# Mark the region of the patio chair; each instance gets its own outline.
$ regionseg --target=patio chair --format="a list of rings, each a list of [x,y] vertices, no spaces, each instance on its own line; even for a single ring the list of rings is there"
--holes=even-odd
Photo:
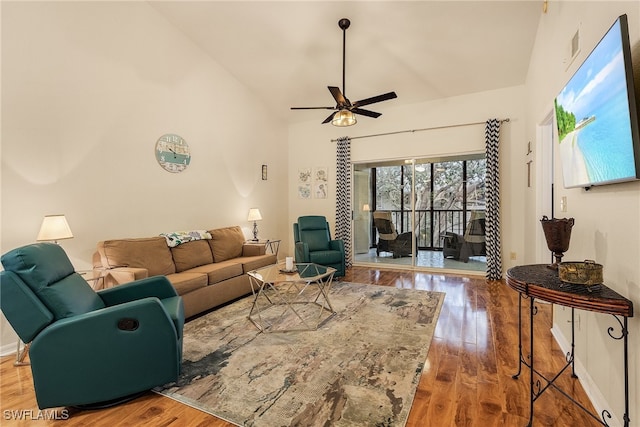
[[[398,234],[394,225],[391,219],[391,212],[387,211],[375,211],[373,214],[374,224],[378,234],[378,240],[376,252],[378,257],[381,252],[392,252],[393,258],[397,258],[407,256],[411,256],[412,250],[412,232],[407,232]]]

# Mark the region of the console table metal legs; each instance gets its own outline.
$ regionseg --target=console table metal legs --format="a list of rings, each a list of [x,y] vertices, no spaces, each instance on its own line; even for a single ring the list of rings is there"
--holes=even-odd
[[[534,403],[546,390],[552,387],[564,396],[603,426],[609,426],[606,420],[611,419],[611,413],[607,410],[603,410],[600,418],[554,383],[570,366],[572,378],[578,378],[575,372],[575,360],[574,356],[575,346],[575,309],[571,306],[571,350],[566,356],[566,364],[556,375],[549,379],[535,368],[534,361],[534,318],[538,310],[535,304],[535,298],[519,293],[518,320],[518,371],[511,377],[517,380],[521,374],[523,365],[529,368],[529,403],[530,409],[527,427],[532,427],[534,412]],[[609,327],[607,332],[612,339],[623,340],[624,350],[624,373],[625,395],[625,412],[623,417],[624,427],[629,427],[630,423],[629,409],[628,346],[628,318],[624,316],[611,315],[620,323],[620,334],[616,336],[614,327]],[[526,358],[523,351],[522,332],[522,303],[523,299],[529,299],[529,354]],[[535,379],[536,374],[539,378]]]

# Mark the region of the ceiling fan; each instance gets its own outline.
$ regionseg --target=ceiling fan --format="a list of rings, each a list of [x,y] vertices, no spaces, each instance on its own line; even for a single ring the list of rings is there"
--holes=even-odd
[[[343,32],[343,53],[342,84],[342,92],[339,87],[331,86],[327,86],[336,103],[335,107],[291,107],[292,110],[319,109],[336,110],[321,123],[323,124],[331,122],[336,126],[348,126],[356,124],[355,114],[376,118],[382,114],[361,108],[360,107],[392,99],[397,97],[396,92],[390,92],[361,100],[351,103],[349,99],[345,97],[345,62],[346,40],[346,31],[350,25],[350,19],[344,18],[339,20],[338,24]]]

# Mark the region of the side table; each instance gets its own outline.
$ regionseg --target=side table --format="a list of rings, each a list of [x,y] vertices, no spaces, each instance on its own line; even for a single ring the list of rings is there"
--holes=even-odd
[[[518,380],[523,365],[529,368],[530,378],[529,384],[530,410],[528,426],[532,426],[534,411],[534,403],[543,392],[552,387],[563,395],[604,426],[609,426],[604,418],[611,418],[611,413],[605,409],[600,417],[591,412],[555,384],[556,379],[571,366],[573,378],[576,378],[574,360],[575,339],[574,308],[612,315],[620,325],[620,334],[615,333],[613,326],[608,328],[608,335],[615,340],[623,340],[624,350],[624,366],[625,412],[623,418],[625,427],[630,426],[628,363],[628,318],[633,316],[633,303],[629,300],[603,284],[588,286],[572,284],[560,281],[556,270],[549,269],[546,264],[515,266],[507,271],[506,283],[520,294],[518,315],[519,341],[519,369],[512,377]],[[567,363],[557,374],[550,379],[534,368],[534,341],[533,320],[537,310],[534,303],[537,299],[571,308],[571,352],[566,356]],[[529,318],[530,350],[529,361],[524,357],[522,347],[522,299],[529,298]],[[541,378],[545,384],[541,384],[539,379],[534,385],[534,376]]]

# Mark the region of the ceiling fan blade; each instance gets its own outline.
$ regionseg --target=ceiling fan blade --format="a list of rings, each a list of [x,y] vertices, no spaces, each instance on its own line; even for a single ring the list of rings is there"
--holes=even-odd
[[[331,122],[333,118],[336,113],[333,113],[327,117],[322,123],[323,124],[325,124]]]
[[[353,108],[352,110],[351,108],[351,112],[362,115],[374,118],[381,116],[381,113],[379,113],[372,111],[364,109],[357,108]]]
[[[392,99],[397,98],[397,96],[395,92],[389,92],[384,94],[365,99],[357,101],[352,105],[357,108],[358,107],[367,105],[388,100]]]
[[[291,107],[291,110],[301,110],[316,109],[320,109],[333,110],[336,108],[334,107]]]
[[[349,101],[345,98],[341,91],[338,87],[328,86],[328,88],[331,93],[333,97],[336,101],[339,107],[347,106],[351,106],[350,105]]]

